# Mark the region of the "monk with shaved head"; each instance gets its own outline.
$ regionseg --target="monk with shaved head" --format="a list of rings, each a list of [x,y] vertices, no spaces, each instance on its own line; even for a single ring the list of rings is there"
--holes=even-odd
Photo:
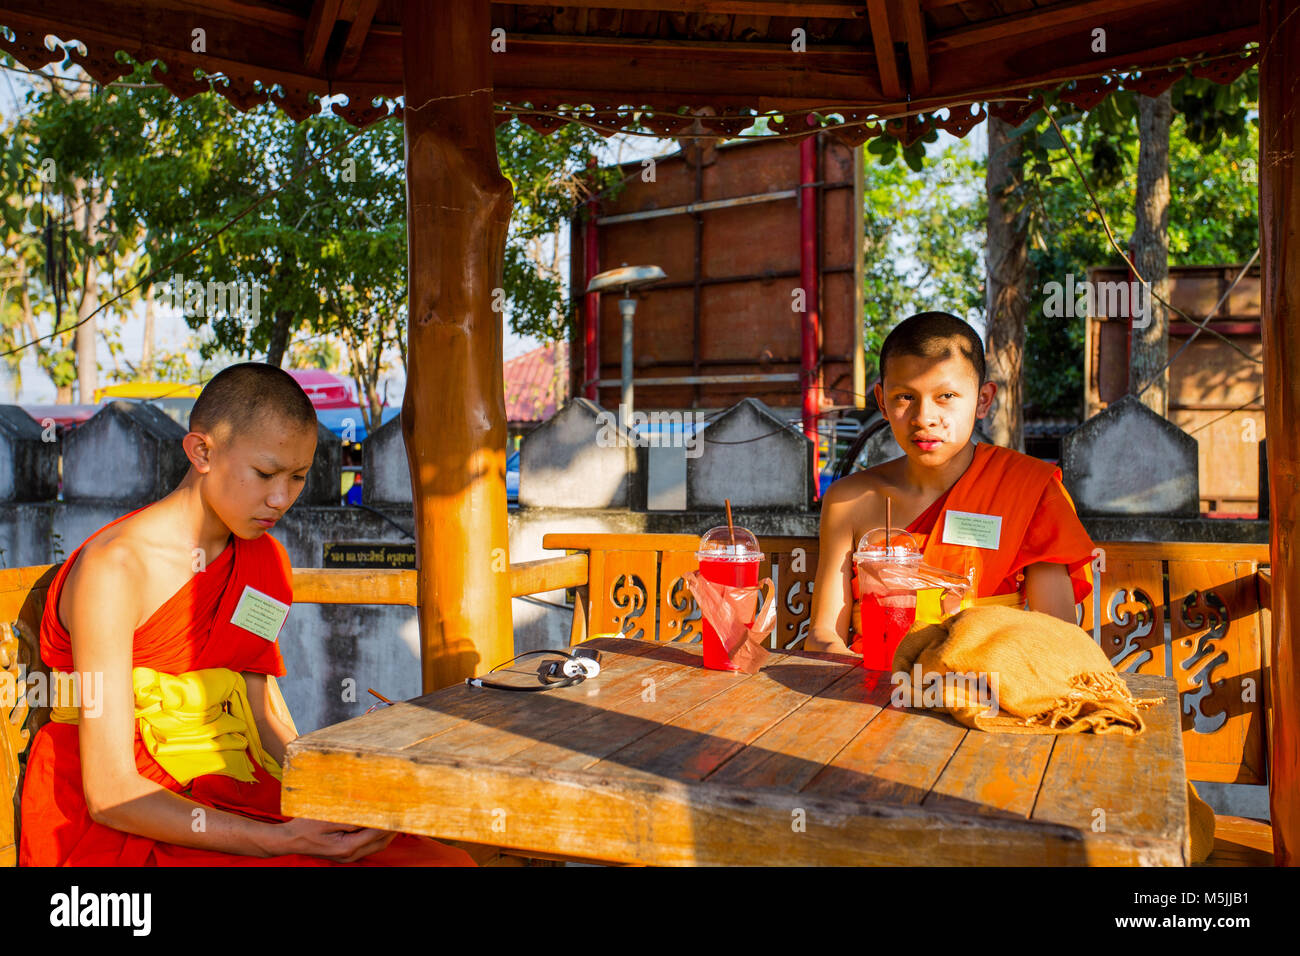
[[[1075,605],[1091,593],[1093,545],[1076,514],[1057,466],[1008,448],[972,441],[975,422],[989,414],[998,386],[986,380],[985,354],[979,334],[962,319],[944,312],[924,312],[905,319],[884,339],[879,356],[880,380],[874,387],[874,398],[904,455],[837,480],[822,499],[820,546],[806,649],[840,653],[869,651],[868,660],[890,660],[892,652],[878,627],[865,626],[852,555],[863,535],[886,526],[886,500],[892,505],[892,546],[915,544],[928,564],[973,582],[959,606],[1002,604],[1048,613],[1074,624]],[[953,593],[944,595],[938,587],[918,590],[915,621],[939,621],[956,610]],[[869,544],[884,544],[883,535]]]
[[[192,410],[183,445],[191,467],[179,486],[163,499],[110,522],[68,557],[49,588],[41,629],[41,652],[57,692],[51,718],[33,740],[24,781],[20,862],[25,865],[323,865],[351,863],[386,865],[473,865],[467,853],[425,838],[280,815],[280,779],[286,744],[298,735],[274,680],[286,673],[277,640],[293,599],[290,565],[284,548],[268,533],[301,493],[316,452],[317,418],[308,396],[285,370],[262,363],[244,363],[225,368],[206,385]]]

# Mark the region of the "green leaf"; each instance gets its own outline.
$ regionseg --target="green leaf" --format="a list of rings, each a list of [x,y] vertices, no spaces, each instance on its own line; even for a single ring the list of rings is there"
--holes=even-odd
[[[1065,144],[1056,128],[1050,126],[1046,129],[1037,135],[1037,146],[1046,150],[1056,150],[1065,148]]]

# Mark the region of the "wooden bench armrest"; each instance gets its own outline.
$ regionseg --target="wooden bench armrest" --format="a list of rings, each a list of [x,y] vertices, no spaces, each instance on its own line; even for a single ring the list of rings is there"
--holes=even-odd
[[[292,568],[294,603],[317,604],[402,605],[414,607],[418,604],[415,571],[396,569],[358,569]]]
[[[589,556],[585,552],[569,555],[540,559],[511,565],[511,596],[515,597],[553,590],[581,587],[588,584]]]
[[[411,570],[293,568],[294,603],[321,604],[393,605],[417,606],[416,572]],[[537,560],[510,565],[512,597],[565,588],[585,586],[588,579],[588,556],[584,553]]]

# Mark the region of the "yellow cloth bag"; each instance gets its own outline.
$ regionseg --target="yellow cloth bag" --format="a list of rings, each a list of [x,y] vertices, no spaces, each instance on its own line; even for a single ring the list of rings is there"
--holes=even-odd
[[[172,675],[145,667],[133,668],[135,711],[143,744],[164,770],[184,786],[203,774],[223,774],[247,783],[255,780],[253,759],[278,780],[282,778],[279,763],[264,749],[248,698],[246,682],[242,674],[226,668],[209,668]],[[80,709],[71,702],[57,702],[50,717],[54,722],[79,724]],[[271,709],[283,720],[289,715],[272,677],[267,676]],[[62,680],[54,680],[55,686],[69,686]]]
[[[1079,627],[1046,614],[1009,607],[984,605],[967,608],[941,621],[913,627],[896,648],[892,670],[910,673],[918,666],[922,674],[983,675],[996,701],[996,714],[975,680],[943,681],[941,708],[966,727],[992,732],[1015,733],[1120,733],[1133,736],[1146,729],[1142,711],[1164,699],[1136,699],[1099,646]],[[1189,784],[1187,796],[1192,862],[1203,861],[1213,849],[1214,814]]]

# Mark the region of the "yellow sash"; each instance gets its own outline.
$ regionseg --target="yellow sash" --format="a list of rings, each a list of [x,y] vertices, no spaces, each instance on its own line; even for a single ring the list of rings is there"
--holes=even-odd
[[[941,597],[944,591],[940,588],[924,588],[917,591],[917,609],[915,621],[919,623],[938,623],[947,617],[941,609]],[[1024,598],[1020,591],[1007,594],[987,596],[982,598],[963,597],[960,606],[960,610],[972,606],[994,605],[1023,606]]]
[[[204,774],[223,774],[244,782],[255,782],[253,758],[277,780],[282,779],[279,763],[264,749],[248,698],[245,679],[240,673],[224,668],[208,668],[174,675],[143,667],[133,668],[135,713],[144,747],[170,775],[183,785]],[[65,704],[56,700],[50,719],[59,723],[79,724],[80,709],[71,702]],[[53,672],[51,684],[55,689],[70,684],[66,676]],[[275,696],[268,677],[268,694]]]

